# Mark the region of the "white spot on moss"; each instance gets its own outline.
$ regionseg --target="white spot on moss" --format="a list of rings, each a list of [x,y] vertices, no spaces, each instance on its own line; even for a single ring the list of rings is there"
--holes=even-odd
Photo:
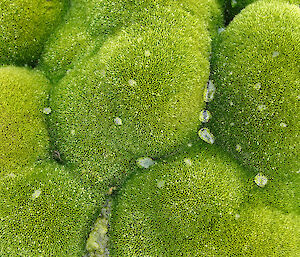
[[[117,117],[114,119],[114,122],[115,124],[120,126],[121,125],[123,124],[121,118]]]
[[[209,121],[211,117],[211,113],[207,110],[204,110],[200,112],[199,120],[203,123],[205,123]]]
[[[233,106],[235,104],[231,101],[229,102],[230,106]]]
[[[218,32],[219,34],[223,32],[225,30],[222,26],[221,28],[218,28]]]
[[[278,51],[274,51],[272,54],[272,56],[273,58],[278,57],[280,53]]]
[[[213,144],[215,140],[214,136],[213,135],[208,128],[203,128],[199,130],[198,134],[201,139],[210,144]]]
[[[70,132],[71,135],[75,135],[75,130],[73,128]]]
[[[234,7],[237,5],[237,0],[232,0],[231,2],[231,6]]]
[[[149,50],[145,50],[145,52],[144,53],[146,57],[150,57],[151,53]]]
[[[240,214],[236,214],[235,217],[235,219],[239,219],[240,218]]]
[[[259,90],[261,87],[261,83],[257,82],[259,83],[257,83],[254,85],[254,89]]]
[[[135,80],[131,79],[128,81],[128,84],[133,87],[137,85],[137,82]]]
[[[39,197],[42,191],[40,190],[42,189],[38,189],[36,190],[35,190],[31,197],[32,200],[34,200]]]
[[[213,100],[215,92],[215,90],[216,90],[214,85],[212,81],[210,79],[207,84],[206,89],[204,91],[204,100],[205,102],[209,102]]]
[[[284,128],[287,127],[287,124],[282,122],[280,123],[280,127]]]
[[[235,124],[236,123],[232,122],[231,121],[230,126],[234,126]]]
[[[241,152],[242,148],[240,144],[237,144],[236,147],[236,151]]]
[[[188,158],[185,158],[184,160],[185,164],[189,167],[190,166],[192,166],[192,160]]]
[[[146,169],[155,164],[155,162],[152,158],[148,157],[144,157],[137,159],[137,165],[143,168],[147,168]]]
[[[47,115],[49,115],[51,112],[52,111],[50,107],[46,107],[43,109],[43,113]]]
[[[257,186],[262,187],[263,187],[267,184],[268,180],[267,177],[260,173],[259,173],[255,176],[254,181],[255,182]]]
[[[161,180],[157,181],[157,187],[159,188],[163,188],[165,184],[165,181],[164,180]]]
[[[188,147],[192,147],[192,143],[188,143],[187,145]]]
[[[266,105],[260,104],[262,105],[258,105],[258,109],[259,111],[263,111],[266,110],[267,106],[266,108]]]

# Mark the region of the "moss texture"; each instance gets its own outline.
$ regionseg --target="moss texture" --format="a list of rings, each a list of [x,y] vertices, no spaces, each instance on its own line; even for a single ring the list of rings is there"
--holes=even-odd
[[[49,139],[44,116],[43,109],[48,107],[47,100],[49,84],[46,78],[40,73],[32,71],[26,68],[19,68],[10,66],[0,68],[0,87],[1,91],[0,98],[0,143],[0,172],[8,172],[12,169],[26,165],[39,159],[48,156]]]
[[[1,234],[0,239],[0,255],[4,257],[9,256],[57,256],[61,257],[70,256],[82,256],[85,252],[85,244],[93,221],[97,215],[98,204],[99,205],[104,203],[104,199],[79,176],[56,163],[46,162],[22,168],[21,172],[16,173],[12,169],[10,174],[0,177],[0,188],[1,192],[0,199],[0,228]]]
[[[299,66],[300,12],[298,6],[285,3],[271,2],[259,2],[250,5],[239,14],[221,35],[212,61],[213,77],[217,88],[216,98],[209,106],[213,118],[210,126],[214,134],[218,135],[215,142],[224,146],[237,158],[253,171],[253,177],[259,172],[268,178],[269,185],[264,188],[264,195],[274,195],[270,198],[266,197],[265,201],[286,210],[297,209],[296,203],[300,199],[296,189],[299,185],[299,139],[298,135],[299,119]]]
[[[13,64],[17,65],[32,64],[37,61],[43,49],[43,46],[45,42],[54,28],[60,21],[64,12],[67,7],[68,0],[54,0],[50,1],[42,0],[21,0],[11,1],[5,0],[0,2],[0,64]]]
[[[206,245],[211,235],[210,233],[215,223],[220,222],[235,216],[243,199],[244,193],[243,170],[238,164],[216,147],[197,144],[187,152],[163,161],[154,165],[144,172],[136,172],[125,184],[114,199],[111,223],[111,250],[112,256],[203,256],[212,256],[206,249]]]

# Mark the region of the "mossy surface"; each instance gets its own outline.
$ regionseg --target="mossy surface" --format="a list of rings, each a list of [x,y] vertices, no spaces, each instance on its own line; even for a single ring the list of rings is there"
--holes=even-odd
[[[0,97],[0,143],[0,172],[8,172],[13,168],[17,168],[33,162],[41,158],[46,158],[48,155],[49,139],[44,116],[43,109],[48,107],[47,102],[49,83],[47,79],[40,73],[32,71],[26,68],[19,68],[10,66],[0,68],[0,88],[1,92]]]
[[[111,245],[111,256],[208,256],[206,246],[211,236],[211,230],[215,223],[235,216],[244,197],[243,170],[239,165],[218,148],[210,145],[206,146],[197,144],[187,152],[154,165],[144,172],[136,172],[125,184],[117,194],[114,200],[110,227]]]
[[[67,7],[68,1],[66,0],[54,0],[50,1],[42,0],[19,0],[11,1],[5,0],[0,2],[0,11],[1,15],[0,20],[0,64],[13,64],[17,65],[32,64],[37,61],[43,49],[43,46],[49,35],[57,24],[59,23],[64,12]]]
[[[298,135],[299,121],[299,69],[300,11],[297,6],[286,3],[272,2],[257,2],[249,6],[240,13],[220,36],[212,61],[213,79],[217,87],[215,100],[208,106],[213,116],[210,126],[212,133],[216,135],[216,143],[224,146],[237,158],[243,162],[253,173],[253,178],[258,172],[267,177],[269,183],[264,189],[265,201],[270,204],[288,210],[300,209],[296,204],[299,200],[299,194],[296,190],[299,186],[299,139]]]
[[[16,173],[12,169],[10,174],[5,175],[1,174],[0,181],[0,189],[1,193],[0,198],[0,255],[4,257],[13,256],[54,256],[65,257],[82,256],[85,252],[85,244],[93,221],[97,215],[98,206],[104,203],[102,196],[94,189],[89,186],[81,177],[61,166],[55,163],[49,162],[37,164],[22,168],[21,172]]]

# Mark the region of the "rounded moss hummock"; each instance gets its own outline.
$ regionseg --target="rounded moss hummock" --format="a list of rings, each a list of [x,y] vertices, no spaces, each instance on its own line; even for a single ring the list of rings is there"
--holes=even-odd
[[[110,226],[110,232],[111,252],[112,256],[198,256],[208,251],[206,242],[210,240],[212,227],[216,222],[220,222],[236,215],[244,196],[243,171],[241,167],[218,148],[210,145],[205,146],[197,144],[186,152],[153,165],[145,172],[139,171],[130,177],[113,200],[112,215]],[[207,254],[203,256],[211,256]]]
[[[212,77],[217,88],[214,101],[209,104],[209,109],[212,115],[210,127],[213,134],[218,135],[215,141],[226,148],[252,171],[253,177],[253,184],[260,191],[261,199],[267,203],[286,211],[299,210],[299,158],[300,149],[299,134],[300,121],[299,116],[299,87],[300,79],[299,75],[300,45],[300,10],[298,6],[279,2],[259,1],[245,8],[220,35],[212,60]]]
[[[43,49],[43,46],[49,35],[53,30],[55,26],[59,23],[64,11],[67,7],[68,0],[54,0],[50,1],[42,0],[17,0],[11,1],[5,0],[0,2],[0,64],[13,64],[18,65],[31,64],[37,61]]]
[[[22,168],[21,172],[15,172],[11,170],[10,174],[0,174],[0,229],[1,233],[0,248],[0,253],[1,257],[20,256],[81,256],[85,253],[86,242],[90,229],[98,214],[99,208],[105,201],[103,195],[99,194],[96,188],[92,188],[81,176],[76,175],[76,172],[70,171],[56,163],[48,162],[44,162]]]
[[[0,173],[4,171],[8,172],[12,169],[16,169],[33,162],[41,158],[46,158],[48,154],[49,140],[48,134],[45,122],[45,117],[48,112],[51,111],[47,105],[48,89],[49,86],[48,81],[41,73],[35,72],[26,68],[22,68],[10,66],[0,68],[0,121]]]

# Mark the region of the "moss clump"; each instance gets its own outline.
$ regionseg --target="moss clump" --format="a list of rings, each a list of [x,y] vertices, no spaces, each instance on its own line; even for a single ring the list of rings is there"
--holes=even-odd
[[[42,0],[21,0],[11,1],[5,0],[0,2],[0,13],[2,14],[0,18],[0,64],[14,64],[18,65],[31,64],[37,60],[43,50],[43,46],[49,35],[60,20],[69,1],[61,0],[54,0],[50,1]]]
[[[13,256],[84,256],[86,240],[93,221],[97,215],[98,206],[104,203],[104,199],[99,194],[96,189],[91,188],[81,177],[75,175],[74,171],[71,172],[58,164],[48,162],[24,168],[19,172],[15,173],[12,169],[10,174],[6,175],[1,174],[0,181],[0,229],[1,233],[0,248],[0,255],[4,257]]]
[[[33,162],[40,158],[45,158],[48,153],[49,142],[48,133],[46,128],[43,110],[48,107],[46,104],[48,87],[49,85],[47,79],[41,74],[25,68],[19,68],[10,66],[0,68],[0,87],[1,91],[0,100],[0,143],[0,173],[4,171],[8,171],[13,168],[17,168]]]
[[[287,211],[298,209],[297,203],[300,195],[296,192],[299,185],[299,139],[298,135],[299,121],[299,69],[300,11],[298,6],[286,3],[272,2],[257,2],[247,7],[238,15],[221,35],[212,60],[213,78],[217,88],[215,100],[210,103],[209,108],[213,117],[211,126],[213,134],[217,135],[216,143],[224,146],[236,157],[252,170],[254,178],[259,173],[268,178],[268,183],[263,189],[266,203],[282,208]]]
[[[128,180],[118,193],[113,203],[112,215],[110,227],[111,243],[111,250],[112,256],[198,256],[207,252],[206,242],[210,240],[212,228],[215,222],[225,220],[235,215],[243,198],[244,191],[242,182],[243,172],[241,167],[218,148],[211,146],[196,146],[188,152],[154,165],[145,172],[138,172],[132,176]]]

